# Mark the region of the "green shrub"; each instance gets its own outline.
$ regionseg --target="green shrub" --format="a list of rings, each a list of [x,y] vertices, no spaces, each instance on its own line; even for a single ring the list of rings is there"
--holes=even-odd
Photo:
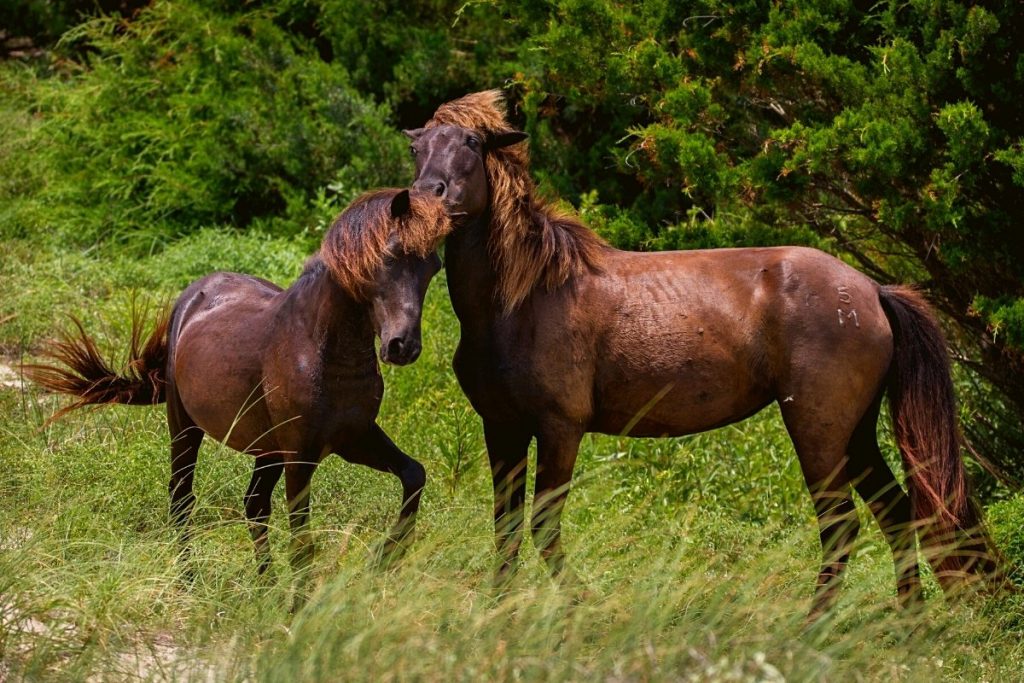
[[[91,20],[66,35],[63,41],[88,47],[83,57],[60,66],[63,76],[43,78],[7,71],[5,88],[21,95],[32,117],[20,143],[7,143],[0,164],[8,170],[30,161],[32,176],[6,192],[19,198],[19,209],[1,214],[0,235],[56,234],[61,240],[84,244],[111,238],[141,247],[209,225],[249,226],[256,222],[276,232],[296,232],[321,219],[318,203],[343,204],[365,188],[404,182],[409,174],[402,136],[387,123],[388,111],[356,93],[342,67],[325,63],[302,41],[282,30],[261,11],[226,17],[192,2],[157,2],[129,23],[112,17]]]
[[[10,36],[23,39],[28,37],[36,47],[51,45],[66,31],[89,16],[93,16],[102,12],[115,12],[130,13],[147,4],[147,0],[7,0],[0,4],[0,26]]]

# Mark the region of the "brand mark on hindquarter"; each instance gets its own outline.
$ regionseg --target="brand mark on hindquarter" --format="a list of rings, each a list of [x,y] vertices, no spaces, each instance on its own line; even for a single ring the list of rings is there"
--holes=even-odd
[[[859,328],[859,322],[856,310],[849,304],[852,304],[852,296],[849,291],[848,286],[842,285],[837,287],[839,306],[837,310],[839,326],[845,326],[847,320],[852,320],[855,327]]]

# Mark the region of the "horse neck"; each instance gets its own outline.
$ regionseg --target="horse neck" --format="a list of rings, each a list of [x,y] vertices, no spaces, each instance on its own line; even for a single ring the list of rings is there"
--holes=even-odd
[[[445,265],[448,288],[454,311],[465,331],[479,327],[482,332],[486,323],[498,315],[498,308],[495,297],[498,279],[488,248],[489,216],[484,216],[454,230],[446,239],[445,252]]]
[[[319,349],[322,361],[330,365],[363,365],[376,362],[374,352],[374,333],[370,316],[370,304],[357,300],[334,280],[327,268],[318,265],[313,273],[306,275],[301,285],[291,288],[289,300],[291,314],[298,319],[292,329],[305,329]]]

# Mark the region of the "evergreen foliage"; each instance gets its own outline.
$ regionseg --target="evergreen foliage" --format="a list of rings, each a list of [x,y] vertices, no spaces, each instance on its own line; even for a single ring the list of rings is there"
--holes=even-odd
[[[351,88],[345,69],[322,61],[304,42],[283,31],[262,11],[227,17],[192,3],[156,3],[129,23],[114,17],[95,18],[64,35],[64,47],[84,47],[56,67],[58,74],[13,76],[33,122],[20,142],[29,173],[10,191],[17,215],[1,228],[6,235],[55,230],[62,238],[85,244],[110,238],[148,243],[212,225],[248,226],[259,221],[266,227],[289,231],[315,219],[319,202],[336,197],[344,204],[365,187],[401,184],[409,173],[402,135],[386,122],[386,111]],[[23,159],[9,157],[0,163],[15,165]]]

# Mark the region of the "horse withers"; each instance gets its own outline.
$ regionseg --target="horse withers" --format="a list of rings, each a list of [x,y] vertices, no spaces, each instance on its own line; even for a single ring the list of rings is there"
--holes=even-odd
[[[920,594],[915,532],[946,589],[998,571],[964,472],[948,357],[941,331],[925,300],[909,288],[880,285],[838,259],[814,249],[791,247],[639,253],[613,249],[577,220],[537,198],[529,172],[525,136],[508,125],[500,92],[487,90],[442,105],[425,128],[407,131],[416,163],[415,188],[434,193],[466,215],[445,242],[447,282],[462,334],[453,362],[459,382],[483,422],[495,493],[495,525],[504,572],[511,571],[520,544],[528,444],[537,438],[537,473],[532,525],[535,543],[555,574],[564,568],[559,522],[584,432],[647,436],[678,436],[713,429],[748,417],[777,401],[817,511],[823,557],[812,609],[812,619],[830,608],[858,526],[851,489],[866,501],[879,522],[897,560],[899,596],[904,603]],[[896,437],[907,472],[908,497],[882,457],[875,434],[881,400],[887,389]]]
[[[374,349],[375,334],[380,338],[380,359],[401,366],[415,361],[421,349],[421,312],[427,285],[441,267],[435,248],[451,227],[440,199],[390,188],[360,196],[337,218],[296,282],[285,290],[261,278],[226,272],[214,273],[192,283],[160,319],[143,345],[141,319],[134,320],[129,364],[118,374],[101,356],[94,341],[75,320],[78,332],[48,346],[42,353],[56,363],[26,366],[26,374],[44,389],[77,397],[54,417],[86,405],[115,403],[138,405],[166,402],[171,443],[170,514],[182,533],[183,549],[188,547],[188,521],[194,504],[193,477],[199,447],[206,434],[256,459],[245,497],[245,509],[261,574],[269,567],[268,528],[272,489],[284,473],[292,534],[292,564],[298,571],[310,566],[313,547],[308,531],[311,476],[319,463],[328,453],[399,477],[404,492],[400,515],[381,551],[394,555],[412,530],[426,476],[422,465],[399,449],[375,422],[384,389]]]

